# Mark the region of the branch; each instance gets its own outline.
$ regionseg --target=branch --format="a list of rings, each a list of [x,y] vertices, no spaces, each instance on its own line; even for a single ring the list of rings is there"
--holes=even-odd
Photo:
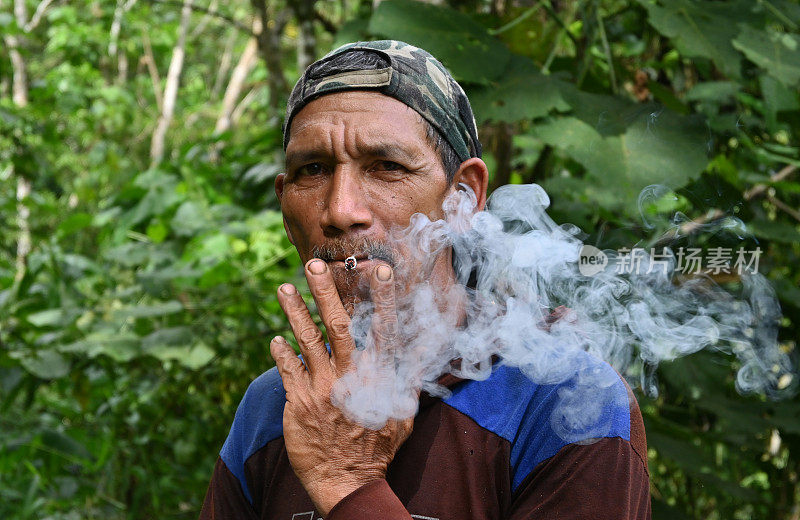
[[[262,29],[258,35],[259,50],[268,72],[267,79],[269,86],[269,106],[273,111],[277,111],[280,101],[289,91],[289,87],[283,71],[281,48],[281,35],[290,15],[288,10],[284,9],[273,15],[267,8],[265,0],[251,0],[252,5],[261,21]]]
[[[47,9],[54,0],[42,0],[37,7],[31,19],[24,27],[24,32],[30,32],[38,26],[42,19]]]
[[[127,0],[127,2],[123,2],[123,0],[118,0],[114,15],[110,29],[109,40],[108,53],[110,57],[114,57],[117,53],[118,47],[118,40],[121,29],[122,19],[125,13],[127,13],[133,6],[137,0]]]
[[[329,20],[319,11],[315,9],[314,14],[314,19],[319,22],[323,26],[324,30],[331,34],[337,34],[337,28],[335,24]]]
[[[242,91],[247,77],[255,64],[257,57],[258,43],[256,38],[251,38],[248,42],[237,64],[234,69],[224,95],[221,112],[216,122],[214,134],[219,134],[229,129],[232,123],[232,115]],[[256,19],[256,23],[260,23],[260,20]]]
[[[680,225],[679,227],[670,229],[655,241],[656,246],[676,238],[682,236],[692,233],[707,223],[724,217],[726,213],[719,209],[715,209],[706,215]],[[773,196],[769,195],[766,198],[777,207],[790,215],[800,222],[800,212],[792,208]],[[744,201],[749,201],[762,194],[767,190],[768,186],[762,183],[754,186],[743,194]],[[794,165],[788,165],[776,173],[771,176],[770,182],[778,182],[786,178],[794,172],[798,168]]]
[[[146,65],[153,85],[154,95],[159,112],[161,112],[163,108],[163,94],[161,88],[161,81],[157,66],[154,57],[149,37],[145,31],[142,31],[142,40],[145,54],[142,58]]]
[[[191,38],[193,39],[203,32],[208,24],[210,19],[214,17],[218,12],[218,0],[211,0],[206,14],[201,20],[195,27],[191,34]]]
[[[800,222],[800,212],[799,212],[782,201],[771,195],[767,195],[767,200]]]
[[[152,137],[151,146],[151,166],[155,166],[163,160],[165,139],[168,128],[172,121],[185,54],[185,44],[192,10],[188,1],[184,2],[181,12],[181,19],[178,31],[178,39],[174,47],[165,83],[163,108]]]
[[[770,182],[778,182],[785,179],[790,175],[796,171],[797,167],[796,165],[787,165],[779,171],[771,176]],[[744,195],[744,199],[749,201],[749,200],[762,194],[768,189],[768,184],[760,183],[747,190]]]
[[[207,14],[209,16],[217,18],[228,23],[251,36],[256,36],[249,27],[230,16],[218,12],[212,9],[190,3],[186,4],[177,0],[147,0],[147,2],[165,5],[171,5],[185,7],[189,9]]]
[[[216,99],[224,81],[227,76],[230,69],[233,56],[233,48],[237,39],[237,33],[231,30],[228,39],[225,45],[223,53],[218,66],[214,82],[211,89],[209,96],[212,99]]]

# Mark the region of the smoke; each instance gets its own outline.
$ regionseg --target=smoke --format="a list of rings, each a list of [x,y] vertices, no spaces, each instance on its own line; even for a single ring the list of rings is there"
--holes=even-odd
[[[645,391],[656,392],[651,375],[656,364],[710,347],[731,351],[739,358],[738,391],[775,394],[792,378],[791,363],[776,341],[781,310],[771,287],[764,277],[755,273],[742,274],[743,293],[738,299],[703,276],[675,284],[675,256],[667,249],[654,270],[647,252],[641,251],[637,258],[584,246],[576,226],[556,224],[545,212],[550,199],[539,185],[519,185],[499,187],[489,199],[486,210],[473,214],[477,198],[468,188],[456,192],[444,202],[445,219],[432,221],[420,214],[413,215],[407,228],[392,231],[389,241],[398,285],[409,289],[397,295],[399,334],[395,348],[376,350],[370,331],[372,310],[370,301],[357,304],[350,329],[359,348],[354,354],[355,370],[338,380],[331,397],[350,417],[371,428],[379,428],[390,418],[408,418],[416,412],[419,390],[446,398],[448,390],[436,382],[444,373],[478,381],[488,378],[497,362],[517,367],[535,383],[546,386],[570,382],[559,390],[559,402],[550,420],[554,430],[569,441],[603,434],[602,411],[609,406],[621,406],[607,389],[620,382],[612,371],[599,369],[594,359],[602,359],[630,379],[637,377]],[[428,281],[438,256],[452,251],[457,282],[443,288]],[[581,258],[590,249],[605,259],[592,269],[582,269]],[[614,268],[627,261],[628,269]]]

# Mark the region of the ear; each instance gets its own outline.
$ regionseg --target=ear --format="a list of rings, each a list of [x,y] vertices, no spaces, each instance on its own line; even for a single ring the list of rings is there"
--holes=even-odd
[[[275,192],[278,199],[282,206],[282,199],[284,188],[285,177],[285,173],[281,173],[276,176],[275,183]],[[286,234],[290,242],[295,245],[292,235],[287,224],[285,216],[283,218],[283,223]]]
[[[456,190],[460,182],[467,185],[474,191],[477,200],[476,211],[483,211],[486,201],[486,193],[488,185],[488,170],[486,164],[479,158],[471,158],[461,163],[454,176],[452,186]]]

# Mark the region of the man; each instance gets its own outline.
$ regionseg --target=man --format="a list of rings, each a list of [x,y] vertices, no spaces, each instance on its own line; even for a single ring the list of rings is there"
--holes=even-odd
[[[464,381],[448,375],[439,381],[453,392],[444,400],[422,393],[414,419],[391,420],[377,431],[363,427],[330,402],[334,382],[353,368],[354,343],[349,328],[354,305],[369,299],[374,307],[371,332],[377,349],[399,349],[395,300],[406,288],[396,275],[397,264],[414,271],[414,258],[398,258],[386,241],[391,228],[406,226],[414,213],[441,219],[443,200],[461,187],[475,193],[478,211],[484,208],[488,176],[469,103],[461,88],[438,61],[421,49],[396,41],[349,43],[309,67],[291,93],[284,130],[287,170],[275,180],[287,234],[305,263],[305,274],[329,340],[330,352],[295,286],[282,284],[277,295],[301,349],[302,361],[283,338],[274,338],[269,346],[277,367],[261,375],[247,390],[216,465],[200,518],[285,519],[531,519],[617,519],[650,518],[649,486],[643,425],[634,397],[610,367],[596,360],[594,370],[612,374],[615,382],[609,389],[623,405],[603,409],[604,434],[564,441],[550,422],[559,393],[569,385],[536,385],[514,368],[499,363],[485,381]],[[434,287],[449,288],[456,282],[449,254],[441,254],[434,262],[429,281]],[[356,268],[345,268],[345,258],[356,256]]]

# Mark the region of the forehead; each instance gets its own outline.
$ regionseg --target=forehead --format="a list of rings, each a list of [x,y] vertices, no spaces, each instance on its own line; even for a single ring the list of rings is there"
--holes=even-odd
[[[380,93],[365,91],[346,91],[325,95],[312,101],[298,112],[290,123],[287,153],[294,148],[311,144],[321,145],[337,140],[352,141],[356,144],[367,144],[371,141],[384,141],[389,138],[395,144],[407,147],[432,150],[427,140],[425,123],[421,116],[411,108],[398,100]]]

